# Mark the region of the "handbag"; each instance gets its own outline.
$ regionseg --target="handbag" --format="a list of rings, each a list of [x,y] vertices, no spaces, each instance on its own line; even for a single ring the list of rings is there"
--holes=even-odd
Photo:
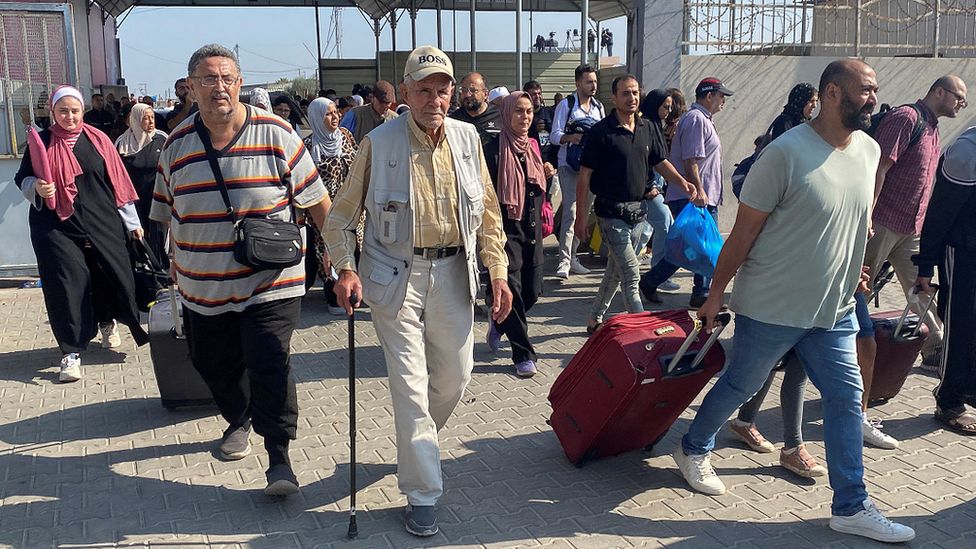
[[[207,130],[198,116],[195,122],[197,133],[203,144],[217,185],[235,229],[235,240],[233,246],[233,253],[236,261],[255,270],[279,270],[297,265],[303,261],[301,228],[294,222],[263,218],[239,218],[230,201],[228,192]],[[292,217],[296,218],[294,208],[291,205]]]

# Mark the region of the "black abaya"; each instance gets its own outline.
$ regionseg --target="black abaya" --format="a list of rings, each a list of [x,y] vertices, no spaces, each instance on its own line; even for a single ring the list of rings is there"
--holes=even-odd
[[[59,220],[56,213],[44,206],[39,210],[31,206],[29,217],[32,244],[37,260],[50,325],[62,353],[76,353],[86,349],[89,341],[98,334],[98,323],[115,319],[129,328],[137,344],[148,343],[148,336],[140,325],[134,294],[134,278],[126,243],[128,237],[117,207],[113,188],[108,180],[105,163],[88,137],[82,132],[73,150],[83,173],[74,180],[79,192],[74,201],[74,215],[63,221]],[[34,175],[28,151],[14,180],[19,187],[25,177]],[[45,144],[50,143],[51,133],[46,130],[40,134]]]
[[[161,151],[166,139],[162,134],[156,134],[147,145],[134,155],[122,156],[122,160],[135,188],[139,198],[136,207],[140,222],[145,231],[145,240],[151,250],[164,269],[168,269],[168,258],[165,248],[165,241],[167,234],[167,227],[149,219],[149,212],[151,208],[159,158]]]

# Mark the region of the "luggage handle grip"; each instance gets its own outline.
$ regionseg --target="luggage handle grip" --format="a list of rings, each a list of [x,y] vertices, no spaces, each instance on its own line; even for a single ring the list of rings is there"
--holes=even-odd
[[[671,374],[684,356],[689,348],[699,335],[703,327],[703,322],[699,319],[694,319],[694,327],[671,360],[667,367],[665,374]],[[728,313],[722,313],[716,316],[716,320],[720,323],[720,328],[713,330],[705,344],[699,351],[690,367],[693,368],[699,364],[707,352],[717,339],[726,325],[730,322],[732,316]]]
[[[922,291],[918,285],[912,288],[908,297],[908,301],[897,323],[892,335],[892,339],[907,339],[916,337],[919,333],[925,317],[928,313],[935,300],[935,295],[930,295],[924,310],[921,310],[915,326],[908,336],[903,336],[902,332],[909,313],[913,304],[917,304],[919,300],[917,295]],[[938,284],[930,284],[930,287],[936,290],[939,288]]]
[[[708,339],[699,351],[689,368],[694,369],[703,361],[705,356],[718,339],[725,327],[731,323],[731,314],[727,312],[716,315],[716,319],[719,324],[719,328],[712,330],[712,331]]]

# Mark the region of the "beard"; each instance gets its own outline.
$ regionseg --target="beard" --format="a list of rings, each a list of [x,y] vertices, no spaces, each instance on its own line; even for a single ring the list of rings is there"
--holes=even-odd
[[[845,128],[851,130],[868,130],[871,126],[871,116],[874,110],[875,105],[869,102],[859,107],[846,94],[842,97],[841,106],[841,121]]]
[[[473,98],[469,99],[463,99],[462,104],[466,110],[471,111],[476,111],[481,108],[483,103],[480,100]]]

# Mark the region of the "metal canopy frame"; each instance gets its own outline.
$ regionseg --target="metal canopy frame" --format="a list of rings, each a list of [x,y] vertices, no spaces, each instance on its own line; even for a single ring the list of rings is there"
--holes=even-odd
[[[318,8],[333,8],[337,7],[356,8],[366,17],[372,20],[376,44],[377,63],[379,59],[379,41],[384,21],[388,20],[392,35],[392,48],[395,65],[397,49],[395,29],[397,25],[397,10],[409,14],[413,49],[417,47],[416,16],[420,10],[437,10],[438,47],[442,39],[441,11],[466,11],[470,12],[471,59],[471,71],[477,71],[476,41],[477,37],[475,18],[477,12],[514,12],[520,16],[525,8],[530,12],[580,13],[580,63],[586,65],[589,53],[587,49],[587,33],[589,21],[600,22],[623,16],[628,18],[628,30],[632,27],[635,0],[89,0],[99,5],[112,16],[118,17],[131,7],[308,7],[316,9],[316,35],[320,36]],[[523,82],[521,16],[516,20],[515,51],[517,82]],[[319,85],[323,85],[321,66],[319,72]],[[318,56],[321,60],[321,46]]]

